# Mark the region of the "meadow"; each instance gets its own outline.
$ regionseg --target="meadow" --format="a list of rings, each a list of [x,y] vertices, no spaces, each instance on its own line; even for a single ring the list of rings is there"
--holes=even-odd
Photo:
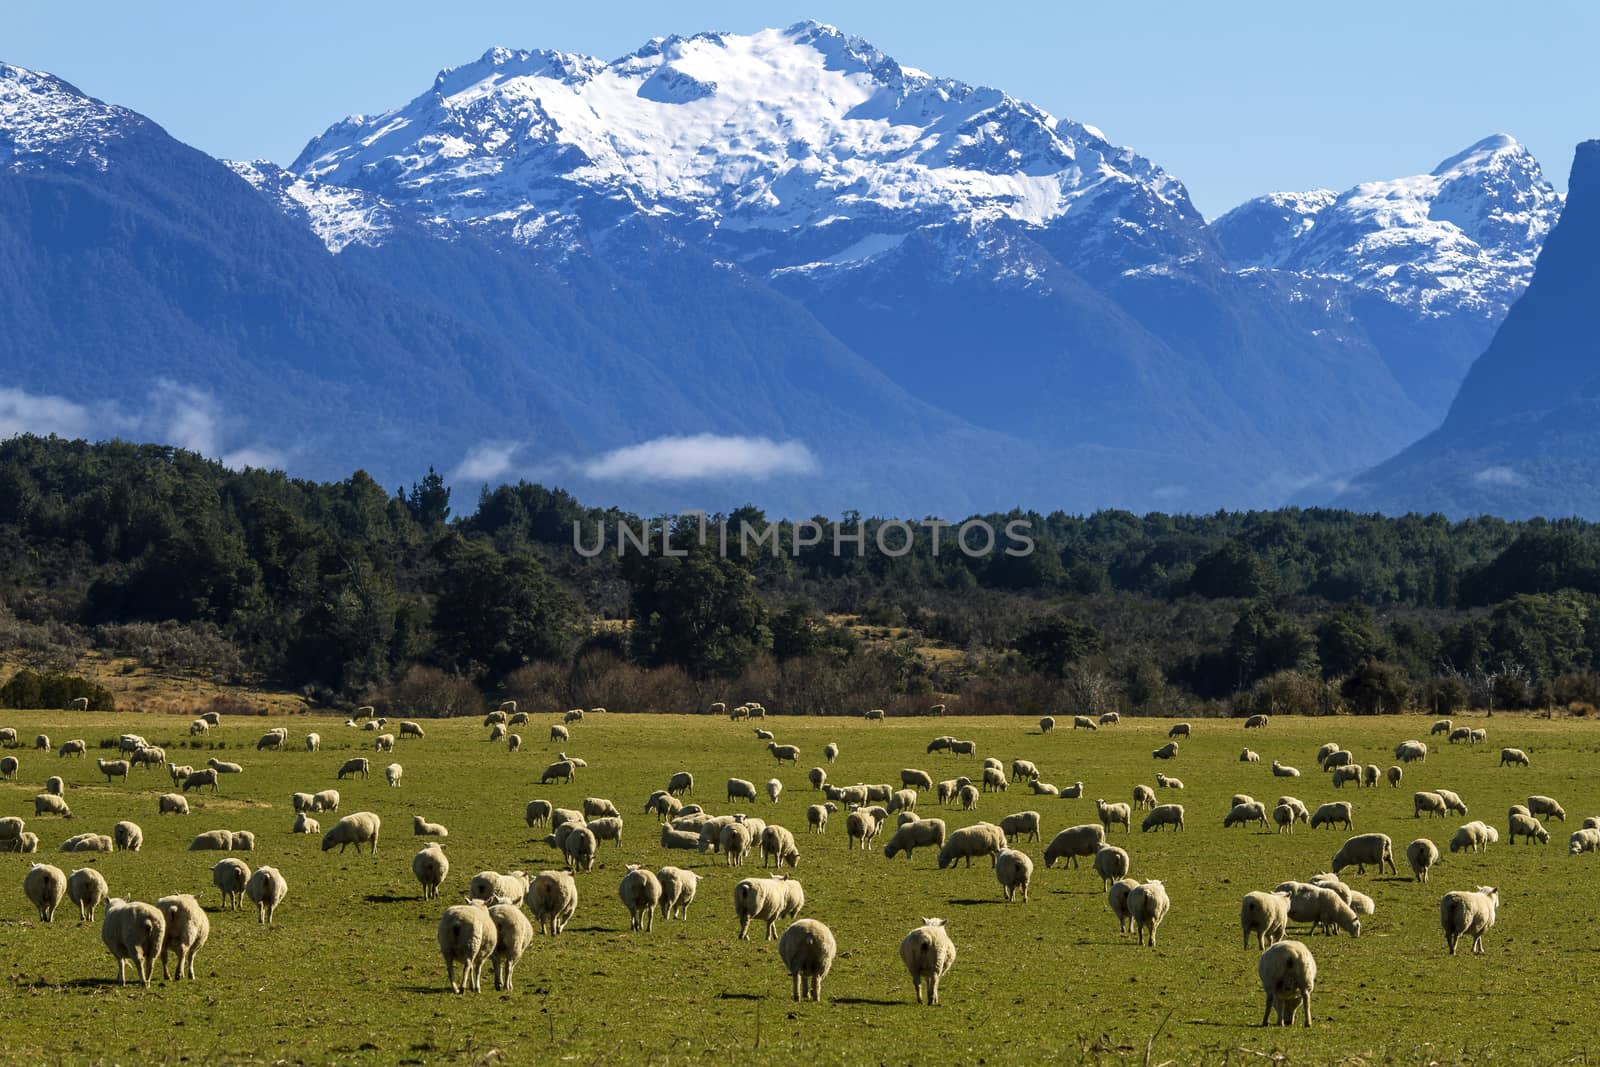
[[[555,714],[534,714],[515,754],[474,720],[424,721],[427,737],[398,744],[404,785],[387,787],[371,737],[331,717],[230,718],[192,748],[183,717],[40,712],[0,712],[21,738],[19,779],[0,784],[0,815],[21,815],[42,840],[39,856],[0,855],[5,1063],[805,1063],[1376,1064],[1585,1062],[1600,1046],[1591,1024],[1600,980],[1600,938],[1591,922],[1598,857],[1567,855],[1566,835],[1600,807],[1600,725],[1583,719],[1473,715],[1489,741],[1474,748],[1429,736],[1426,717],[1276,719],[1248,734],[1237,720],[1198,720],[1175,761],[1152,761],[1171,720],[1128,720],[1090,734],[1009,716],[892,719],[770,717],[764,725],[803,751],[800,765],[777,767],[749,725],[709,716],[592,714],[560,745],[545,740]],[[829,781],[898,783],[901,767],[925,768],[936,780],[974,771],[980,760],[925,752],[927,740],[944,732],[977,741],[979,757],[1028,758],[1056,785],[1085,782],[1083,800],[1034,796],[1019,782],[964,814],[924,794],[921,809],[954,827],[1030,809],[1043,814],[1042,840],[1020,845],[1037,863],[1030,901],[1005,904],[988,862],[939,871],[933,850],[895,859],[847,849],[842,812],[822,837],[806,833],[807,772],[830,740],[842,748]],[[1346,831],[1223,829],[1232,793],[1354,801],[1356,828],[1392,836],[1401,876],[1344,873],[1377,903],[1359,939],[1292,934],[1310,945],[1319,965],[1313,1029],[1262,1029],[1256,949],[1242,947],[1237,915],[1241,894],[1324,871]],[[579,874],[579,911],[563,936],[538,939],[520,964],[512,993],[450,994],[434,934],[439,915],[479,869],[540,871],[560,864],[522,817],[530,798],[576,808],[585,795],[613,798],[627,820],[622,848],[603,842],[595,871]],[[732,870],[716,855],[664,851],[642,801],[680,768],[696,775],[695,800],[714,813],[746,809],[796,832],[808,916],[831,926],[841,951],[818,1004],[793,1004],[775,942],[737,941],[731,888],[760,870],[759,856]],[[194,892],[211,912],[212,937],[198,958],[199,981],[120,986],[98,933],[65,901],[53,924],[41,924],[20,887],[30,860],[101,869],[116,896]],[[1133,877],[1164,880],[1173,904],[1153,950],[1120,933],[1091,867],[1044,869],[1042,848],[1060,828],[1095,820],[1094,797],[1124,801],[1159,770],[1181,779],[1186,831],[1111,835],[1131,853]],[[139,772],[110,786],[94,769],[99,740],[138,731],[180,763],[231,758],[245,767],[215,794],[191,794],[192,815],[157,817],[156,796],[172,789],[164,773]],[[253,909],[223,913],[208,870],[221,854],[185,851],[196,832],[252,829],[259,840],[247,863],[276,865],[291,884],[274,929],[258,925]],[[616,889],[626,863],[691,866],[702,880],[688,919],[632,934]],[[385,828],[376,856],[319,852],[319,838],[291,834],[290,792],[339,788],[342,813],[377,811]],[[896,949],[924,916],[945,917],[960,954],[937,1008],[918,1007]],[[1447,957],[1437,912],[1444,891],[1496,884],[1503,907],[1483,957]],[[1334,789],[1313,756],[1329,740],[1386,769],[1399,740],[1428,740],[1429,760],[1408,766],[1400,788]],[[1450,787],[1503,836],[1485,855],[1450,854],[1445,845],[1462,818],[1413,819],[1413,790]],[[451,871],[440,901],[424,901],[411,872],[413,814],[447,824]],[[1533,793],[1554,795],[1569,812],[1546,847],[1509,844],[1505,809]],[[140,853],[59,854],[61,840],[129,817],[145,830]],[[1415,836],[1428,836],[1446,852],[1429,885],[1412,882],[1402,853]],[[74,818],[33,817],[32,798],[48,775],[63,774]],[[786,783],[778,804],[726,804],[727,777]],[[571,785],[539,786],[538,774],[559,747],[590,764]],[[27,748],[36,733],[89,741],[89,759],[63,759]],[[363,752],[374,760],[371,780],[335,782],[342,760]],[[285,752],[256,752],[256,738],[276,724],[291,729]],[[1531,768],[1498,767],[1503,745],[1527,749]],[[1298,782],[1272,777],[1272,758],[1302,768]],[[303,750],[307,730],[322,734],[322,752]],[[1245,744],[1262,754],[1260,765],[1237,762]]]

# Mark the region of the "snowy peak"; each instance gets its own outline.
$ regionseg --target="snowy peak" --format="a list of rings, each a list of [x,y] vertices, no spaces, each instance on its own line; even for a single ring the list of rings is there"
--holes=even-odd
[[[1537,161],[1515,138],[1497,133],[1444,160],[1428,174],[1363,183],[1323,203],[1325,194],[1273,194],[1243,204],[1213,223],[1216,236],[1235,268],[1269,267],[1349,281],[1423,313],[1466,312],[1482,318],[1497,318],[1526,286],[1543,241],[1561,212],[1562,198],[1544,178]]]
[[[15,168],[45,160],[72,165],[85,164],[103,169],[108,163],[102,150],[111,140],[125,136],[130,130],[150,125],[148,120],[127,109],[108,105],[88,96],[58,77],[0,62],[0,166]]]
[[[257,160],[250,162],[223,161],[229,168],[264,195],[288,216],[300,220],[333,254],[340,252],[353,243],[375,244],[393,228],[393,209],[379,199],[356,190],[326,185],[298,177],[269,161]]]

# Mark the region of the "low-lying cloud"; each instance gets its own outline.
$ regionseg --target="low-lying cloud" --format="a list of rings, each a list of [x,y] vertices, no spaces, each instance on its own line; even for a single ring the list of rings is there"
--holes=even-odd
[[[769,438],[699,434],[680,436],[666,436],[619,448],[579,462],[578,467],[585,476],[602,481],[686,481],[736,478],[762,480],[780,475],[811,474],[820,468],[814,455],[801,441],[775,441]]]
[[[1499,465],[1484,468],[1474,473],[1471,478],[1474,485],[1486,487],[1511,487],[1520,486],[1525,483],[1524,477],[1509,466]]]
[[[449,476],[453,481],[489,482],[500,478],[512,469],[513,455],[520,446],[518,442],[501,442],[485,441],[470,450]]]

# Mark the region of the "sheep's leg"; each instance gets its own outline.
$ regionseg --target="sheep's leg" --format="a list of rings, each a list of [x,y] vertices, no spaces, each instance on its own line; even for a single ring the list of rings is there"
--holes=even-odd
[[[1312,1025],[1310,995],[1309,990],[1301,990],[1301,1003],[1304,1013],[1304,1026],[1309,1029]]]
[[[1275,1004],[1275,998],[1273,992],[1269,990],[1266,994],[1266,1006],[1261,1023],[1261,1027],[1268,1027]]]
[[[792,974],[792,1000],[797,1001],[801,1000],[802,990],[802,978],[798,970]]]

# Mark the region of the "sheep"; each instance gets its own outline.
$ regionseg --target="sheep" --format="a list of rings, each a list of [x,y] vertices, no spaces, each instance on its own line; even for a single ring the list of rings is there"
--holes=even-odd
[[[763,728],[758,727],[753,729],[757,740],[773,740],[775,736],[774,733]]]
[[[424,899],[432,899],[437,897],[439,888],[449,873],[449,861],[442,848],[437,842],[429,842],[413,856],[412,867],[413,873],[423,888]]]
[[[793,834],[787,829],[781,826],[772,825],[763,828],[759,840],[759,847],[762,857],[762,866],[766,867],[770,858],[780,870],[786,863],[790,868],[798,867],[799,853]]]
[[[939,1004],[939,982],[952,967],[957,957],[957,951],[948,934],[946,922],[943,918],[923,918],[923,925],[910,932],[901,942],[900,954],[911,978],[918,1004],[924,1003],[924,984],[926,988],[926,1004],[933,1007]],[[1027,864],[1027,872],[1031,874],[1031,862],[1024,853],[1009,853]],[[1011,899],[1013,887],[1007,889],[1007,900]],[[1026,900],[1026,879],[1022,886]]]
[[[778,801],[783,789],[783,783],[778,778],[771,778],[765,784],[765,790],[769,798],[770,803],[776,804]]]
[[[313,732],[308,732],[304,740],[306,752],[316,752],[320,751],[321,738],[319,733]]]
[[[341,780],[348,776],[358,776],[363,779],[370,778],[370,761],[364,757],[354,757],[345,761],[337,773],[337,778]]]
[[[1169,730],[1167,736],[1170,739],[1181,738],[1190,738],[1192,730],[1190,723],[1181,722],[1173,725]]]
[[[258,924],[264,924],[271,927],[276,908],[288,894],[288,883],[276,868],[264,865],[256,869],[245,887],[245,894],[258,906]]]
[[[506,739],[508,735],[508,728],[505,724],[495,723],[490,729],[489,742],[496,742]],[[555,729],[552,729],[552,741],[557,739]],[[563,730],[561,739],[565,739],[565,731]],[[372,728],[370,723],[367,728]]]
[[[510,992],[513,988],[513,973],[515,967],[534,939],[534,928],[518,906],[506,903],[493,903],[487,908],[496,933],[496,944],[492,951],[495,990]]]
[[[1379,875],[1386,864],[1392,874],[1397,874],[1393,860],[1392,841],[1387,835],[1379,833],[1369,833],[1349,838],[1335,854],[1330,865],[1333,873],[1337,874],[1346,867],[1356,865],[1359,873],[1365,873],[1366,864],[1377,865]]]
[[[779,954],[792,979],[792,996],[795,1001],[806,999],[819,1002],[822,981],[829,973],[837,950],[834,936],[827,926],[813,919],[801,919],[792,924],[785,932],[779,943]],[[875,715],[880,719],[883,713],[879,711]],[[875,712],[867,712],[869,720]]]
[[[219,791],[219,775],[215,769],[207,768],[193,771],[183,776],[181,782],[181,790],[185,793],[193,789],[199,789],[209,784],[214,792]]]
[[[1508,764],[1526,766],[1530,765],[1529,758],[1525,751],[1517,748],[1502,748],[1500,756],[1500,766],[1504,767]]]
[[[1245,719],[1243,726],[1244,729],[1259,729],[1264,728],[1268,725],[1269,717],[1265,714],[1254,714]]]
[[[745,879],[734,887],[733,895],[736,917],[739,923],[739,940],[748,940],[749,925],[753,919],[762,920],[766,926],[766,940],[777,939],[776,924],[780,919],[797,916],[806,904],[802,884],[786,874],[778,874],[770,877]]]
[[[130,766],[127,760],[115,760],[109,761],[97,759],[96,764],[100,772],[106,776],[106,779],[109,785],[114,777],[119,777],[126,781]]]
[[[159,955],[166,936],[166,920],[161,910],[149,904],[112,897],[108,902],[102,925],[102,941],[117,961],[119,984],[125,985],[125,965],[132,960],[142,984],[148,988],[156,959]]]
[[[530,886],[527,875],[519,870],[504,874],[486,869],[477,873],[470,880],[466,896],[468,900],[488,903],[499,900],[519,906],[527,896]]]
[[[24,876],[23,887],[26,896],[35,907],[42,922],[50,923],[58,906],[68,889],[68,877],[58,868],[52,865],[34,863]]]
[[[549,731],[549,740],[553,742],[559,741],[564,742],[570,740],[570,734],[566,727],[560,724],[552,724]]]
[[[1475,728],[1470,730],[1468,739],[1469,745],[1474,745],[1486,741],[1487,735],[1486,729],[1482,728]]]
[[[1251,936],[1255,936],[1258,948],[1265,948],[1285,938],[1289,917],[1290,899],[1288,895],[1275,892],[1248,892],[1241,901],[1240,922],[1245,949],[1249,947]]]
[[[1293,832],[1293,826],[1296,816],[1295,809],[1285,804],[1278,804],[1273,809],[1272,814],[1273,820],[1278,829],[1278,833]]]
[[[1314,931],[1319,928],[1330,935],[1336,926],[1354,937],[1360,937],[1361,923],[1353,908],[1331,886],[1297,882],[1280,884],[1273,892],[1286,895],[1289,903],[1289,917],[1290,921],[1310,923]]]
[[[1569,854],[1576,855],[1586,851],[1593,852],[1600,852],[1600,828],[1583,827],[1573,832],[1569,838]]]
[[[1041,782],[1037,780],[1033,780],[1028,783],[1033,795],[1060,796],[1059,790],[1055,785]]]
[[[99,871],[93,868],[81,868],[73,871],[67,878],[66,891],[68,899],[79,907],[80,921],[87,922],[94,920],[94,913],[99,904],[110,897],[109,889],[105,879]]]
[[[1436,792],[1428,791],[1419,791],[1413,794],[1414,818],[1420,818],[1423,812],[1427,812],[1431,816],[1445,816],[1449,811],[1443,797]]]
[[[1182,805],[1176,804],[1161,804],[1149,811],[1142,822],[1141,831],[1146,832],[1168,825],[1173,826],[1175,830],[1182,831],[1184,824],[1184,809]]]
[[[951,755],[959,755],[976,756],[977,748],[977,742],[970,740],[959,740],[951,738],[948,748]]]
[[[1292,1026],[1297,1009],[1304,1008],[1304,1027],[1311,1028],[1311,996],[1315,988],[1316,965],[1310,950],[1300,941],[1280,940],[1264,951],[1258,963],[1258,973],[1265,995],[1266,1004],[1261,1025],[1268,1026],[1275,1008],[1281,1026]]]
[[[586,797],[581,801],[581,810],[585,819],[608,817],[621,818],[621,814],[614,802],[606,798]]]
[[[1275,777],[1292,778],[1297,778],[1301,776],[1300,771],[1295,767],[1282,764],[1280,761],[1275,759],[1272,763],[1271,767],[1272,773]]]
[[[1079,866],[1079,857],[1093,857],[1106,842],[1106,830],[1099,824],[1080,824],[1058,832],[1044,851],[1046,869],[1053,868],[1056,859],[1068,859],[1074,868]]]
[[[630,915],[630,931],[652,932],[655,911],[661,900],[663,890],[658,877],[653,871],[636,864],[628,864],[624,875],[619,885],[618,895]]]
[[[1102,877],[1103,885],[1107,887],[1112,883],[1127,876],[1130,868],[1130,858],[1125,849],[1111,845],[1103,845],[1094,853],[1093,866],[1097,874]]]
[[[1434,722],[1430,729],[1430,736],[1443,733],[1448,734],[1454,729],[1453,721],[1449,719],[1439,719]]]
[[[995,856],[995,871],[1006,902],[1013,902],[1017,890],[1021,890],[1023,903],[1027,901],[1033,870],[1032,860],[1026,853],[1008,848],[1001,851]]]
[[[1080,715],[1074,716],[1073,726],[1073,730],[1085,729],[1092,732],[1097,731],[1098,727],[1094,719],[1088,716]],[[1048,733],[1048,730],[1041,731]],[[1053,729],[1053,720],[1051,720],[1052,724]]]
[[[748,780],[737,778],[728,778],[726,788],[727,798],[730,802],[737,799],[749,800],[753,802],[757,800],[757,794],[755,784]]]
[[[70,837],[61,844],[60,851],[65,852],[114,852],[114,843],[110,836],[91,833],[84,833]]]
[[[243,769],[241,765],[233,762],[223,761],[214,757],[207,760],[207,766],[217,772],[217,774],[242,773]]]
[[[362,843],[368,844],[370,852],[375,857],[381,826],[380,816],[371,812],[356,812],[343,817],[323,835],[320,851],[327,852],[337,845],[341,855],[347,846],[354,845],[359,855]]]
[[[1339,801],[1321,804],[1310,817],[1310,827],[1315,829],[1325,825],[1331,827],[1341,823],[1345,830],[1353,830],[1353,806],[1350,802]]]
[[[1447,743],[1454,744],[1460,741],[1470,741],[1472,733],[1471,729],[1465,726],[1452,728],[1447,737]]]
[[[980,794],[978,789],[970,784],[959,787],[958,798],[962,811],[968,811],[977,810]]]
[[[918,790],[931,790],[935,787],[930,773],[914,768],[903,768],[900,772],[900,777],[903,787]]]
[[[443,838],[449,836],[448,829],[441,824],[430,822],[420,815],[413,815],[413,836],[433,836]]]
[[[63,743],[58,750],[58,758],[66,758],[72,756],[85,756],[87,751],[86,742],[82,739],[72,739]]]
[[[811,768],[806,775],[813,791],[820,791],[826,783],[827,779],[827,773],[825,769],[819,766]]]
[[[1382,773],[1378,766],[1369,764],[1362,771],[1362,777],[1361,784],[1365,787],[1369,788],[1374,787],[1378,784]]]
[[[188,851],[218,850],[225,851],[232,849],[232,832],[225,830],[212,830],[196,835],[188,846]]]
[[[1055,718],[1047,715],[1040,718],[1038,725],[1042,734],[1048,734],[1052,732],[1055,726]]]
[[[767,748],[780,766],[785,761],[797,764],[800,756],[800,750],[797,746],[789,745],[780,745],[775,742],[769,742]]]
[[[870,709],[863,714],[866,721],[883,721],[887,715],[883,709]]]
[[[1585,829],[1600,828],[1600,816],[1590,816],[1583,819],[1581,827]]]
[[[1137,783],[1132,790],[1133,810],[1145,810],[1156,807],[1156,794],[1151,787]]]
[[[1247,747],[1241,751],[1237,762],[1246,763],[1260,763],[1260,755]]]
[[[44,789],[45,793],[57,796],[64,796],[64,780],[59,776],[51,776],[46,779]]]
[[[859,847],[864,850],[880,830],[876,817],[868,809],[853,807],[849,812],[846,820],[847,848]]]
[[[182,981],[186,974],[191,981],[196,979],[195,960],[199,950],[206,944],[210,933],[210,920],[197,898],[189,894],[174,894],[157,899],[156,906],[165,920],[165,929],[160,948],[160,955],[164,979],[171,979],[168,963],[168,954],[177,954],[176,980]]]
[[[1429,746],[1419,740],[1407,740],[1398,744],[1394,751],[1394,757],[1402,763],[1425,762]]]
[[[1447,812],[1464,815],[1468,813],[1468,808],[1459,795],[1449,789],[1437,788],[1433,791],[1444,800]]]
[[[390,763],[385,769],[385,775],[388,785],[392,787],[400,787],[403,769],[402,764],[396,763]]]
[[[1262,803],[1253,800],[1246,803],[1235,804],[1224,818],[1223,823],[1224,828],[1256,822],[1262,829],[1266,829],[1268,814],[1266,808]]]
[[[700,837],[698,832],[688,831],[676,829],[670,826],[661,826],[660,847],[668,849],[697,850],[699,845]]]
[[[658,817],[658,821],[667,821],[677,816],[683,809],[682,803],[675,797],[663,791],[658,791],[647,800],[644,809],[646,813],[654,812]]]
[[[291,828],[291,834],[318,834],[322,832],[319,821],[310,817],[306,812],[300,812],[296,816]]]
[[[1390,766],[1386,773],[1386,779],[1391,788],[1397,787],[1402,779],[1403,775],[1403,771],[1401,767],[1397,766]]]
[[[840,750],[838,744],[830,742],[824,746],[823,753],[826,761],[830,764],[836,761]]]
[[[0,780],[8,780],[15,781],[20,768],[20,762],[15,756],[6,756],[0,759]]]
[[[515,712],[510,715],[506,721],[507,728],[526,724],[531,721],[528,712]]]
[[[1440,855],[1439,849],[1429,839],[1421,838],[1412,841],[1407,847],[1406,856],[1415,880],[1421,883],[1427,883],[1431,867],[1437,863]]]
[[[1354,754],[1344,749],[1337,749],[1319,756],[1319,765],[1324,772],[1329,772],[1339,767],[1348,766],[1355,762]]]
[[[498,931],[487,907],[480,903],[469,903],[448,907],[438,923],[437,938],[443,958],[447,966],[447,976],[453,992],[459,994],[466,990],[476,992],[481,991],[481,971],[496,950],[498,943]],[[463,974],[459,983],[455,976],[455,965],[461,963]]]
[[[34,799],[35,816],[50,814],[61,815],[67,818],[71,818],[71,810],[62,797],[51,794],[37,794]]]
[[[807,809],[807,817],[808,827],[815,833],[819,834],[824,833],[830,812],[836,808],[830,803],[823,804],[812,804]]]
[[[1509,826],[1512,843],[1515,844],[1518,836],[1522,836],[1526,839],[1526,843],[1530,844],[1536,839],[1542,844],[1548,843],[1550,835],[1537,818],[1530,815],[1518,815],[1511,816]]]
[[[311,812],[337,812],[341,799],[340,793],[334,789],[327,789],[314,794]]]
[[[143,842],[142,829],[135,823],[124,820],[116,823],[113,828],[113,840],[117,850],[137,852],[141,849]]]
[[[888,806],[888,812],[914,812],[918,802],[918,792],[913,789],[903,789],[894,792],[889,799]]]
[[[1124,803],[1108,803],[1102,799],[1096,799],[1096,814],[1108,834],[1112,826],[1119,823],[1123,825],[1126,832],[1131,832],[1131,810],[1129,805]]]
[[[1141,945],[1145,944],[1145,930],[1149,931],[1149,946],[1155,948],[1157,930],[1170,908],[1170,902],[1161,880],[1150,880],[1129,891],[1127,903],[1128,911]]]
[[[1475,821],[1463,825],[1455,832],[1449,844],[1450,853],[1466,851],[1477,853],[1485,850],[1488,844],[1487,827],[1481,822]]]
[[[1527,805],[1530,815],[1550,817],[1564,822],[1566,817],[1564,809],[1558,802],[1547,796],[1535,795],[1528,798]]]
[[[253,851],[255,847],[255,834],[250,831],[235,831],[230,833],[230,850]]]
[[[1278,797],[1275,803],[1280,806],[1288,806],[1294,813],[1296,822],[1309,822],[1309,809],[1301,800],[1291,795],[1283,795]]]
[[[957,860],[964,859],[970,869],[972,856],[994,856],[1007,846],[1004,832],[1000,827],[990,823],[980,822],[970,826],[957,829],[948,833],[938,855],[938,867],[942,870],[954,865]],[[1096,825],[1095,830],[1104,833]],[[1049,857],[1047,852],[1047,867]]]
[[[593,831],[586,826],[579,825],[573,828],[562,844],[562,849],[567,865],[575,872],[592,870],[598,848],[597,839]]]
[[[612,841],[620,848],[622,844],[622,836],[624,825],[621,816],[607,816],[587,821],[586,825],[597,841]]]
[[[1025,811],[1006,816],[1000,820],[1000,825],[1007,838],[1024,837],[1035,841],[1039,840],[1040,814],[1036,811]]]
[[[662,918],[686,920],[688,906],[693,902],[698,886],[698,875],[689,870],[672,866],[664,866],[657,871],[655,875],[660,887],[659,906]]]
[[[553,936],[562,932],[575,913],[578,903],[578,891],[575,878],[566,870],[541,871],[534,880],[528,891],[529,908],[540,926],[540,932]]]
[[[540,777],[540,785],[559,780],[570,784],[576,773],[576,766],[571,760],[560,759],[546,766]]]
[[[1499,902],[1498,889],[1490,886],[1479,886],[1476,891],[1451,891],[1441,899],[1440,914],[1449,954],[1454,957],[1459,940],[1464,936],[1472,936],[1472,954],[1477,955],[1483,954],[1483,935],[1495,925]]]
[[[1170,742],[1152,752],[1152,757],[1156,759],[1169,760],[1176,757],[1178,750],[1177,742]]]

